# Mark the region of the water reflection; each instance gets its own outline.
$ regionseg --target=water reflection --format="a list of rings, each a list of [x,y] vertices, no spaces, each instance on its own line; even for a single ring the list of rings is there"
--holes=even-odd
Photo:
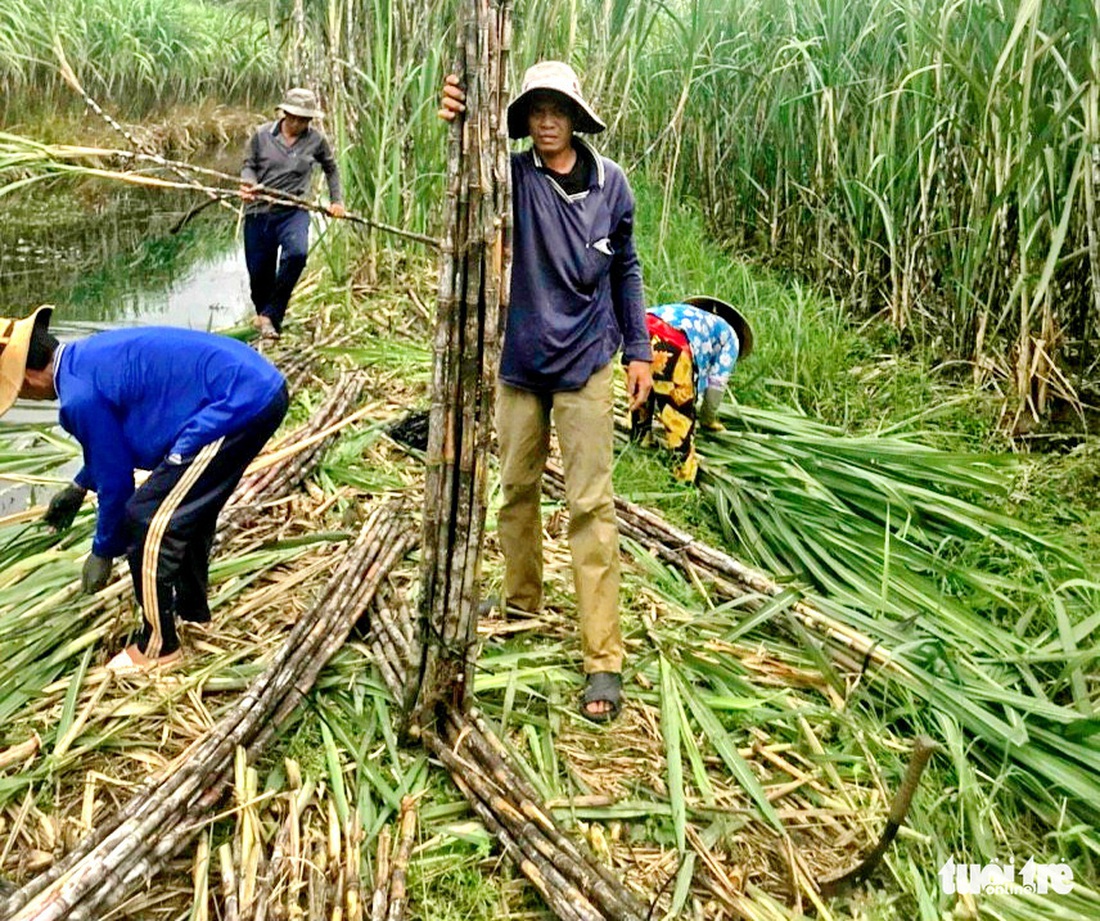
[[[44,302],[56,304],[55,327],[83,331],[114,326],[160,324],[204,329],[232,324],[247,315],[247,281],[236,215],[219,207],[206,208],[175,233],[184,215],[206,200],[200,194],[175,190],[148,190],[107,180],[61,180],[38,183],[8,198],[0,214],[0,303],[4,314],[21,314]],[[235,173],[238,160],[232,151],[220,150],[191,160]]]
[[[41,303],[53,303],[56,308],[50,327],[63,342],[101,329],[135,325],[166,325],[199,329],[222,328],[236,324],[252,314],[237,216],[220,207],[207,207],[177,230],[186,214],[205,200],[201,194],[171,190],[146,190],[107,180],[53,180],[32,185],[6,198],[0,213],[0,315],[22,316]],[[26,424],[57,424],[57,403],[20,401],[0,420],[0,446],[13,453],[34,443],[34,435],[21,428]],[[25,507],[29,500],[43,498],[42,487],[33,492],[24,485],[15,486],[0,473],[0,515]],[[190,161],[235,174],[240,161],[235,151],[219,150]],[[63,481],[75,474],[80,462],[75,459],[45,474]]]

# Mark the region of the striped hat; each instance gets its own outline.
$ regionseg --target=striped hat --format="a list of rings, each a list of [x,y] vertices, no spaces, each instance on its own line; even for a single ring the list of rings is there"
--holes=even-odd
[[[38,307],[30,316],[22,319],[0,318],[0,415],[5,414],[15,401],[23,385],[29,348],[34,330],[39,325],[47,327],[54,307],[47,305]]]

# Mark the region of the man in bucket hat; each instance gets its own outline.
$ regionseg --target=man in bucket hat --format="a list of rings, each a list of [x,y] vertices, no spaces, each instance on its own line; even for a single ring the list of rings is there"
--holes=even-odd
[[[520,94],[508,106],[509,135],[516,139],[531,135],[532,148],[512,156],[513,256],[510,303],[504,335],[496,409],[503,499],[497,531],[505,559],[504,602],[508,608],[534,614],[542,605],[541,479],[549,448],[551,419],[562,451],[569,519],[569,535],[586,679],[580,712],[600,723],[614,718],[620,710],[623,651],[619,613],[619,548],[611,479],[613,456],[612,358],[622,348],[631,410],[643,404],[649,393],[651,352],[646,328],[640,264],[633,243],[634,199],[622,169],[574,133],[601,133],[605,126],[583,96],[576,73],[564,62],[543,61],[526,70]],[[451,121],[464,109],[464,94],[453,74],[445,82],[440,116]]]
[[[674,472],[678,479],[694,483],[699,469],[694,444],[696,424],[709,431],[724,430],[717,415],[730,377],[739,358],[747,357],[754,347],[752,330],[744,316],[730,304],[712,296],[690,296],[682,301],[653,307],[647,312],[647,324],[654,353],[653,386],[649,400],[632,413],[632,441],[648,440],[654,418],[659,419],[664,429],[666,446],[680,457]]]
[[[84,591],[97,592],[109,581],[113,558],[126,554],[144,621],[138,640],[114,657],[106,667],[120,674],[173,666],[181,657],[175,619],[201,624],[211,620],[206,594],[208,562],[217,516],[245,470],[283,419],[288,403],[285,381],[277,369],[247,345],[224,336],[188,330],[156,327],[108,331],[62,345],[48,331],[52,308],[45,305],[23,320],[0,319],[0,415],[7,411],[18,396],[38,400],[60,400],[59,424],[82,444],[84,465],[72,484],[52,499],[44,521],[57,530],[69,528],[89,488],[97,492],[98,508],[95,537],[81,577]],[[140,488],[135,489],[135,469],[152,471]]]
[[[320,166],[327,180],[330,203],[327,210],[331,216],[339,218],[345,215],[338,168],[327,138],[310,123],[323,115],[314,92],[303,88],[294,88],[287,91],[277,110],[281,117],[261,126],[251,137],[241,173],[241,195],[247,203],[244,227],[245,258],[250,280],[250,293],[256,312],[254,324],[265,338],[278,339],[291,294],[305,266],[308,252],[309,212],[300,208],[256,200],[256,192],[266,189],[303,197],[309,193],[313,166]]]

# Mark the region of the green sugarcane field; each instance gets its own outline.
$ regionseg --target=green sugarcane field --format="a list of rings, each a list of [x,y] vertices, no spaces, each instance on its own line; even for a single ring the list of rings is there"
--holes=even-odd
[[[6,0],[0,7],[0,593],[0,920],[273,921],[788,919],[1100,919],[1100,6],[1080,0],[424,0]]]

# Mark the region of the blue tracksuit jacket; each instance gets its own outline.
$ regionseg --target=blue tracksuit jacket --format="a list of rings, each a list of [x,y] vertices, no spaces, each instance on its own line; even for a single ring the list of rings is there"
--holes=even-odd
[[[84,466],[74,479],[80,486],[97,492],[98,514],[93,553],[104,558],[119,556],[127,549],[125,504],[134,492],[134,469],[154,470],[161,462],[186,462],[206,444],[242,429],[272,401],[284,385],[284,378],[274,366],[247,345],[224,336],[176,328],[150,327],[110,331],[61,346],[55,358],[55,384],[60,402],[60,423],[83,447]]]

